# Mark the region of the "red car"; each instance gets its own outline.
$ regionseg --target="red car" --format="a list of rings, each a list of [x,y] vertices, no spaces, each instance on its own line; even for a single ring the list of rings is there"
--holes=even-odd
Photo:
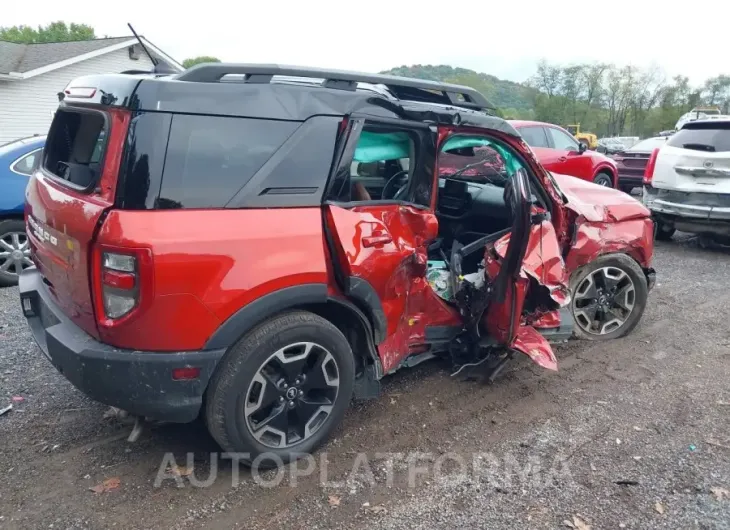
[[[601,341],[629,334],[641,319],[652,284],[653,223],[646,208],[626,195],[546,172],[512,125],[485,112],[489,104],[480,93],[465,87],[388,76],[288,67],[216,63],[199,65],[176,76],[117,74],[84,77],[71,82],[55,115],[40,165],[27,184],[25,213],[33,266],[19,276],[21,306],[40,349],[60,372],[89,397],[139,416],[186,423],[202,414],[217,443],[252,464],[286,462],[319,446],[339,422],[352,399],[376,397],[383,376],[434,357],[444,357],[456,371],[478,366],[491,380],[514,355],[523,355],[550,371],[558,368],[549,341],[578,337]],[[221,82],[230,73],[242,77],[236,82]]]
[[[555,125],[541,122],[512,120],[510,122],[520,133],[528,145],[532,148],[541,164],[550,171],[575,177],[607,187],[619,188],[617,164],[608,157],[598,152],[586,149],[585,145],[579,142],[565,130]]]

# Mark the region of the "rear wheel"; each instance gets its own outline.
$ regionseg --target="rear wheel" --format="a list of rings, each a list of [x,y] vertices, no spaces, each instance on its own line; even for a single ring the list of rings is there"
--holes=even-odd
[[[572,296],[571,307],[575,322],[574,335],[578,338],[593,340],[607,340],[625,336],[634,329],[642,317],[648,296],[647,279],[639,266],[630,256],[623,254],[609,254],[601,257],[575,271],[571,277],[570,284]]]
[[[17,285],[20,273],[27,268],[32,266],[33,264],[30,258],[30,245],[25,230],[25,224],[22,220],[12,219],[0,221],[0,286],[6,286]]]
[[[656,239],[660,241],[670,241],[676,230],[675,228],[671,226],[661,222],[657,222],[656,227]]]
[[[605,172],[599,172],[594,179],[593,182],[599,185],[612,188],[614,187],[613,180],[612,176]]]
[[[354,380],[354,359],[349,343],[341,332],[326,319],[305,311],[296,311],[277,316],[251,331],[228,351],[209,386],[205,417],[212,436],[226,451],[244,453],[242,463],[266,467],[289,462],[317,448],[341,420],[352,396]]]

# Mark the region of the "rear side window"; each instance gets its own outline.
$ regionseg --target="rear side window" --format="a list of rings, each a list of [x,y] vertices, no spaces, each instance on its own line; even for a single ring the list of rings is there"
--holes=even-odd
[[[523,127],[518,130],[527,144],[532,147],[544,148],[548,148],[549,145],[544,127],[533,126],[528,127]]]
[[[31,152],[18,159],[11,167],[12,171],[25,175],[30,176],[36,167],[42,152],[42,148]]]
[[[46,171],[76,187],[86,189],[94,185],[101,174],[105,142],[106,119],[104,114],[100,112],[81,110],[59,109],[56,113],[46,142],[43,166]]]
[[[715,122],[711,123],[696,123],[682,129],[677,132],[667,140],[667,145],[680,148],[710,152],[726,152],[730,151],[730,122],[720,123]]]
[[[172,119],[160,194],[159,207],[178,208],[223,208],[231,199],[271,157],[294,131],[299,127],[300,123],[271,120],[187,115],[175,115]]]

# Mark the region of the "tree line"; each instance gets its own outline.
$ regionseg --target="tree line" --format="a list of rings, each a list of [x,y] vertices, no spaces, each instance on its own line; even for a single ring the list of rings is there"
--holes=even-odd
[[[645,68],[598,63],[580,64],[565,66],[550,63],[544,60],[538,64],[536,74],[530,78],[527,84],[537,89],[532,110],[525,112],[506,109],[505,114],[515,114],[511,117],[539,120],[563,125],[580,124],[582,131],[595,133],[601,136],[651,136],[663,130],[673,129],[680,116],[698,105],[710,105],[719,107],[724,114],[730,112],[730,76],[722,75],[708,79],[700,86],[691,86],[687,77],[680,75],[669,78],[663,70],[656,66]]]
[[[93,27],[84,24],[66,23],[62,21],[57,21],[44,26],[35,27],[24,25],[5,27],[0,27],[0,41],[24,44],[30,44],[92,40],[98,38]],[[181,63],[186,69],[198,64],[205,62],[221,62],[217,58],[209,56],[199,56],[186,59]]]
[[[490,75],[444,65],[422,65],[402,66],[386,72],[398,75],[456,83],[471,86],[481,92],[497,106],[499,114],[507,118],[532,119],[564,125],[580,124],[582,131],[595,133],[600,136],[649,136],[674,127],[680,116],[698,105],[716,105],[725,113],[730,113],[730,75],[721,75],[708,79],[700,86],[691,86],[687,77],[680,75],[669,78],[660,67],[643,68],[602,63],[587,63],[564,66],[543,60],[538,63],[536,73],[524,84],[502,80]],[[94,29],[87,25],[58,21],[47,25],[35,27],[27,26],[0,27],[0,40],[21,43],[39,43],[97,39]],[[220,62],[216,57],[201,56],[185,59],[182,64],[186,69],[203,62]]]

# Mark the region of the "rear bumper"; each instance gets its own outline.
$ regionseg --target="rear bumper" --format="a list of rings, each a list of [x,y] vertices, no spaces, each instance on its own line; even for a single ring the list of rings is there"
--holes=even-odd
[[[619,172],[619,185],[623,187],[629,187],[627,186],[637,187],[641,187],[643,184],[643,173],[639,175],[635,175]]]
[[[643,203],[651,211],[654,218],[658,221],[682,231],[701,233],[705,232],[723,235],[730,235],[730,195],[722,194],[682,192],[671,190],[658,189],[651,186],[643,186]]]
[[[645,185],[643,193],[643,202],[652,212],[700,220],[715,221],[730,221],[730,195],[706,193],[696,193],[659,189]]]
[[[161,353],[125,350],[121,350],[97,341],[68,319],[52,299],[37,269],[31,267],[21,274],[19,284],[21,303],[33,335],[41,350],[61,374],[86,395],[102,403],[123,409],[133,414],[159,420],[184,423],[194,420],[199,414],[205,389],[216,366],[223,354],[224,350]],[[200,367],[200,375],[196,380],[172,380],[172,370],[187,367]]]

